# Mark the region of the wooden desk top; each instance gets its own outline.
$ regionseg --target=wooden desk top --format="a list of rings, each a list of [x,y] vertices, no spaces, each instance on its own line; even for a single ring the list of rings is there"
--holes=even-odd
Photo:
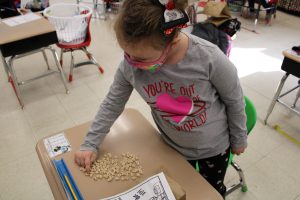
[[[72,151],[56,157],[56,159],[64,158],[85,200],[94,200],[106,197],[120,193],[130,188],[151,176],[158,173],[158,170],[163,168],[171,178],[175,180],[186,192],[186,196],[187,200],[223,200],[219,194],[205,179],[201,177],[183,157],[163,142],[155,128],[137,111],[130,109],[126,109],[114,124],[101,146],[100,153],[100,157],[104,154],[109,152],[115,155],[119,155],[123,152],[129,152],[139,156],[141,165],[144,169],[144,174],[139,180],[122,182],[117,182],[95,181],[85,175],[80,171],[78,166],[74,162],[74,153],[79,147],[91,123],[88,123],[65,130],[64,132],[71,145]],[[67,200],[57,174],[55,171],[43,144],[43,139],[37,143],[36,150],[53,194],[56,200]]]
[[[292,54],[292,51],[291,53],[292,50],[286,50],[282,52],[284,56],[295,61],[300,63],[300,56],[295,55],[297,54]]]
[[[48,20],[42,17],[42,18],[26,23],[11,27],[7,25],[3,22],[0,23],[0,45],[6,44],[11,42],[18,41],[24,39],[51,32],[55,32],[55,30],[54,26],[50,24]]]

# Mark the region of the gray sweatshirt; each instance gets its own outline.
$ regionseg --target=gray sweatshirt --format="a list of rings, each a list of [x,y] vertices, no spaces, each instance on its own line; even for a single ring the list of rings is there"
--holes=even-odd
[[[152,115],[161,133],[162,138],[172,147],[190,160],[206,158],[217,155],[225,151],[229,146],[236,149],[247,146],[245,106],[242,91],[237,74],[237,70],[224,54],[220,51],[218,47],[204,40],[192,35],[188,34],[189,40],[189,45],[185,56],[179,63],[170,65],[166,64],[157,72],[151,72],[131,67],[125,59],[121,62],[115,75],[114,80],[106,97],[103,101],[88,132],[84,142],[81,146],[80,150],[88,150],[97,151],[106,134],[109,132],[111,126],[122,112],[134,88],[148,104],[151,109]]]

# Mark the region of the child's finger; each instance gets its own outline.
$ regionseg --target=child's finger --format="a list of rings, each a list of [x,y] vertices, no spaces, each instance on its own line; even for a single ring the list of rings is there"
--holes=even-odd
[[[96,160],[97,156],[95,153],[92,153],[91,160],[92,163]]]
[[[81,166],[81,164],[80,159],[77,155],[74,160],[75,160],[75,162],[77,165]]]
[[[89,156],[85,157],[85,163],[84,161],[85,169],[89,172],[90,171],[91,159],[91,158],[92,157]]]

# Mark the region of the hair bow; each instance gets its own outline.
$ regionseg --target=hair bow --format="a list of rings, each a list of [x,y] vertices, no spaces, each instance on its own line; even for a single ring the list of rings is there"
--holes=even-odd
[[[165,7],[164,15],[163,19],[162,28],[166,36],[171,35],[175,28],[183,28],[187,27],[186,23],[190,20],[184,10],[180,10],[175,8],[175,4],[173,0],[158,0],[159,3]]]

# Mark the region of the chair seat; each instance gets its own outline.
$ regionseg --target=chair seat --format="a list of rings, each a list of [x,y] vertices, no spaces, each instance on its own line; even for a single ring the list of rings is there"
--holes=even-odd
[[[79,49],[83,47],[88,47],[90,45],[91,41],[92,40],[88,39],[83,42],[83,43],[71,45],[67,45],[58,43],[57,45],[59,48],[66,49],[71,49],[69,50],[74,49]]]

